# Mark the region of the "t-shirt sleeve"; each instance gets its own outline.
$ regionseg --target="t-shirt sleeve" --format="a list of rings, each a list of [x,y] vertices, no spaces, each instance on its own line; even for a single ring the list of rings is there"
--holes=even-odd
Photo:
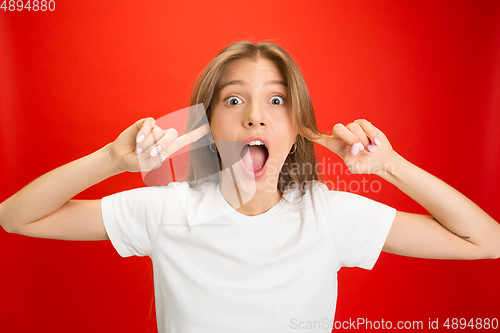
[[[338,191],[328,191],[330,217],[329,219],[330,229],[333,239],[335,248],[340,258],[340,263],[342,267],[358,267],[370,270],[372,269],[379,256],[389,232],[395,217],[396,209],[362,196],[351,193]]]
[[[112,244],[121,257],[136,256],[150,256],[160,227],[168,217],[170,211],[175,202],[175,195],[171,192],[174,190],[173,186],[155,186],[138,188],[113,194],[102,198],[101,203],[101,211],[105,229]]]

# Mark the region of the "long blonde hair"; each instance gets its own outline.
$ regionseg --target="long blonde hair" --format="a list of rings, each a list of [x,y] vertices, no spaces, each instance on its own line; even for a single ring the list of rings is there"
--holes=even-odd
[[[224,70],[234,61],[242,59],[258,60],[260,58],[267,59],[275,63],[286,83],[292,115],[293,123],[298,133],[296,140],[296,150],[287,156],[279,175],[278,184],[278,190],[281,196],[294,182],[304,193],[302,184],[314,180],[322,180],[316,169],[317,161],[313,143],[303,137],[302,124],[317,134],[322,133],[318,131],[313,107],[307,86],[303,77],[291,56],[281,47],[274,43],[264,41],[257,44],[247,40],[241,40],[233,43],[224,48],[200,73],[195,82],[190,99],[190,107],[202,103],[206,111],[206,118],[210,123],[212,110],[212,103],[217,97],[221,76]],[[209,149],[209,140],[206,136],[193,144],[190,157],[189,171],[187,175],[189,184],[193,187],[209,181],[220,182],[220,169],[213,168],[221,163],[219,152],[214,152]],[[200,117],[192,113],[189,117],[186,132],[201,126]]]
[[[206,111],[206,118],[210,123],[212,102],[217,97],[220,77],[224,70],[235,60],[244,59],[256,60],[262,58],[273,61],[279,69],[282,76],[287,84],[288,94],[292,112],[293,122],[299,134],[304,134],[301,127],[302,124],[317,134],[322,134],[318,131],[313,107],[307,86],[304,79],[297,66],[289,54],[282,48],[276,44],[264,41],[257,44],[245,40],[232,43],[221,51],[202,71],[197,78],[190,99],[190,107],[202,103]],[[314,180],[322,181],[321,175],[316,172],[317,161],[313,143],[298,134],[296,142],[297,146],[295,152],[288,155],[280,172],[277,188],[281,196],[294,183],[298,185],[299,189],[304,193],[302,184]],[[213,168],[221,162],[219,153],[210,151],[209,140],[207,136],[193,143],[190,152],[189,170],[186,176],[191,187],[210,181],[220,182],[219,175],[220,169]],[[189,112],[186,132],[196,129],[203,124],[204,119],[196,112]],[[149,317],[151,318],[155,297],[153,291]]]

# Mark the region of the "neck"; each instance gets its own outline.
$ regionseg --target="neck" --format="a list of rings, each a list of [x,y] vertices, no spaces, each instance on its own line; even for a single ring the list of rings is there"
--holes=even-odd
[[[240,186],[229,179],[224,179],[223,177],[221,184],[221,193],[224,198],[229,204],[232,207],[241,214],[249,216],[254,216],[262,214],[272,208],[281,200],[281,196],[275,185],[274,186],[270,185],[263,189],[258,189],[255,191],[246,191]]]

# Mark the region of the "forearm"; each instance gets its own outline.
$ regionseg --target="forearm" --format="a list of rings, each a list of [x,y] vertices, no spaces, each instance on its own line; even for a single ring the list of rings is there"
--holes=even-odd
[[[384,172],[378,172],[379,176],[392,183],[422,206],[442,225],[453,233],[474,244],[497,252],[500,242],[500,225],[474,203],[456,190],[437,178],[409,162],[393,151]]]
[[[121,172],[112,161],[109,155],[109,144],[95,152],[53,170],[34,180],[18,192],[0,204],[0,224],[6,229],[12,230],[19,226],[36,221],[56,211],[72,198],[79,193],[91,186],[109,177],[117,174]]]

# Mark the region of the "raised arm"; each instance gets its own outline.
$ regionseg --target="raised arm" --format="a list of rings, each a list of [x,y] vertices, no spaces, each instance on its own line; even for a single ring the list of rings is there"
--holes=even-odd
[[[339,155],[352,173],[376,174],[393,184],[425,208],[432,216],[408,213],[398,211],[383,248],[385,252],[413,257],[443,259],[483,259],[500,257],[500,225],[469,199],[439,179],[407,161],[394,151],[385,134],[366,120],[358,120],[345,126],[341,124],[335,125],[331,136],[314,133],[309,129],[303,127],[303,136],[324,146]]]
[[[111,176],[121,172],[110,156],[110,143],[95,152],[51,171],[31,182],[18,192],[0,204],[0,223],[7,232],[23,234],[29,236],[45,238],[90,240],[107,239],[107,235],[100,219],[100,200],[69,200],[74,196],[89,187]]]
[[[102,218],[100,200],[70,200],[77,194],[89,187],[109,177],[125,171],[135,172],[152,170],[160,166],[167,156],[186,145],[198,139],[210,131],[207,124],[178,138],[177,130],[169,129],[163,130],[155,124],[155,120],[149,117],[139,120],[120,134],[116,140],[93,153],[55,169],[31,182],[18,192],[0,204],[0,224],[8,232],[34,237],[73,240],[104,240],[108,239]]]
[[[409,162],[393,151],[388,162],[390,167],[377,173],[383,178],[396,186],[426,209],[433,216],[397,212],[395,219],[385,243],[383,250],[386,252],[414,257],[452,259],[495,259],[500,257],[500,225],[479,207],[459,192],[441,180]]]

